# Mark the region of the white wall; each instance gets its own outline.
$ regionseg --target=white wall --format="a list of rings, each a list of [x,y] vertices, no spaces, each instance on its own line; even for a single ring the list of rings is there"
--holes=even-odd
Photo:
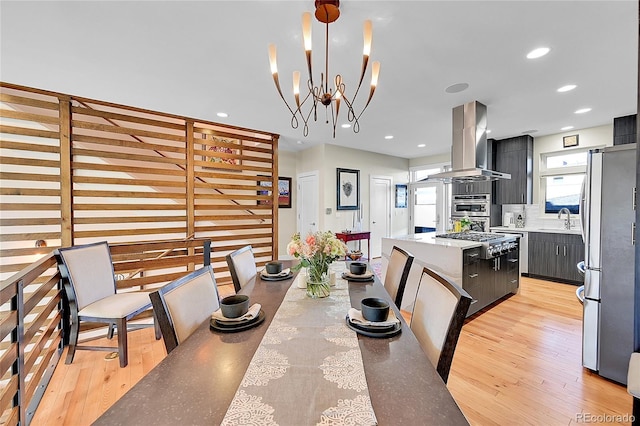
[[[292,236],[296,231],[296,206],[297,192],[295,189],[297,186],[296,173],[296,155],[294,152],[278,150],[278,170],[279,176],[292,178],[291,189],[291,208],[279,208],[278,213],[278,254],[281,259],[286,254],[286,247]]]
[[[449,151],[447,153],[429,156],[425,156],[417,158],[411,159],[409,161],[409,167],[427,166],[428,165],[447,163],[450,164],[451,162],[451,155]]]
[[[556,134],[534,138],[533,149],[533,204],[539,204],[540,190],[540,159],[541,154],[560,151],[567,152],[577,149],[583,149],[589,147],[596,147],[609,146],[613,145],[613,124],[577,130],[573,130]],[[579,146],[572,148],[563,148],[562,138],[565,136],[579,134]]]
[[[360,171],[360,201],[363,207],[363,230],[369,230],[369,180],[371,175],[381,176],[390,176],[394,184],[407,184],[408,178],[409,160],[401,158],[327,144],[322,144],[294,153],[279,152],[279,173],[282,177],[291,175],[294,179],[293,207],[289,213],[286,209],[279,209],[279,257],[286,257],[286,246],[296,229],[296,175],[313,171],[318,171],[320,185],[319,192],[319,229],[337,232],[346,229],[351,229],[356,211],[336,211],[336,168],[356,169]],[[407,234],[409,225],[408,209],[396,209],[392,206],[392,236]],[[395,196],[394,187],[390,198],[392,203]],[[331,208],[331,214],[326,213],[327,208]]]

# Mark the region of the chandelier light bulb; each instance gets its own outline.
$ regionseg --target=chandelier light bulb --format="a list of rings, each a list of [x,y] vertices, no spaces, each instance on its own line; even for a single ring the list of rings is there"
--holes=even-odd
[[[371,84],[372,88],[377,86],[379,73],[380,67],[380,62],[378,61],[374,61],[372,65],[372,75]]]
[[[276,45],[274,44],[269,44],[269,57],[271,72],[273,74],[277,74],[277,70],[276,51]]]
[[[304,41],[304,47],[307,52],[312,51],[311,23],[311,12],[305,12],[302,16],[303,37]]]
[[[363,55],[368,56],[366,57],[370,56],[371,47],[372,41],[372,21],[367,19],[364,23],[364,29],[363,33],[364,37],[364,42]]]
[[[299,88],[300,80],[300,72],[298,71],[294,71],[293,74],[293,89],[294,95],[298,96],[300,92]]]

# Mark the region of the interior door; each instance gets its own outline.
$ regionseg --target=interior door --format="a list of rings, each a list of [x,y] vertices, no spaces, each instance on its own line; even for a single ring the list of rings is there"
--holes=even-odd
[[[381,253],[382,238],[391,236],[391,199],[392,178],[387,176],[372,176],[370,180],[370,237],[371,253],[366,256],[370,259],[380,257]]]
[[[415,233],[428,232],[436,231],[437,232],[444,232],[446,227],[444,227],[446,215],[444,211],[444,186],[442,182],[421,182],[412,184],[410,188],[411,228]]]
[[[319,228],[319,214],[318,210],[319,196],[319,182],[318,171],[297,175],[297,183],[298,191],[297,202],[297,230],[303,238],[310,232],[316,232]]]

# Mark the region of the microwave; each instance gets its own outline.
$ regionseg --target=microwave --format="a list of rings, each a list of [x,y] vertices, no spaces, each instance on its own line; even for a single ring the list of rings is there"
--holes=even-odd
[[[453,195],[452,202],[452,217],[463,217],[466,215],[470,217],[490,217],[491,198],[490,194],[475,194],[471,195]]]

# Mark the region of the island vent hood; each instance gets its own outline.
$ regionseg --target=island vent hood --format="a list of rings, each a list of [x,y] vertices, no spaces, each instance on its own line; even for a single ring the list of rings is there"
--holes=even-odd
[[[488,151],[486,134],[487,116],[487,106],[477,101],[473,101],[454,108],[452,116],[452,148],[451,152],[452,170],[432,175],[426,179],[431,180],[441,180],[447,183],[454,182],[467,182],[506,179],[511,179],[510,174],[489,170],[487,165]]]

